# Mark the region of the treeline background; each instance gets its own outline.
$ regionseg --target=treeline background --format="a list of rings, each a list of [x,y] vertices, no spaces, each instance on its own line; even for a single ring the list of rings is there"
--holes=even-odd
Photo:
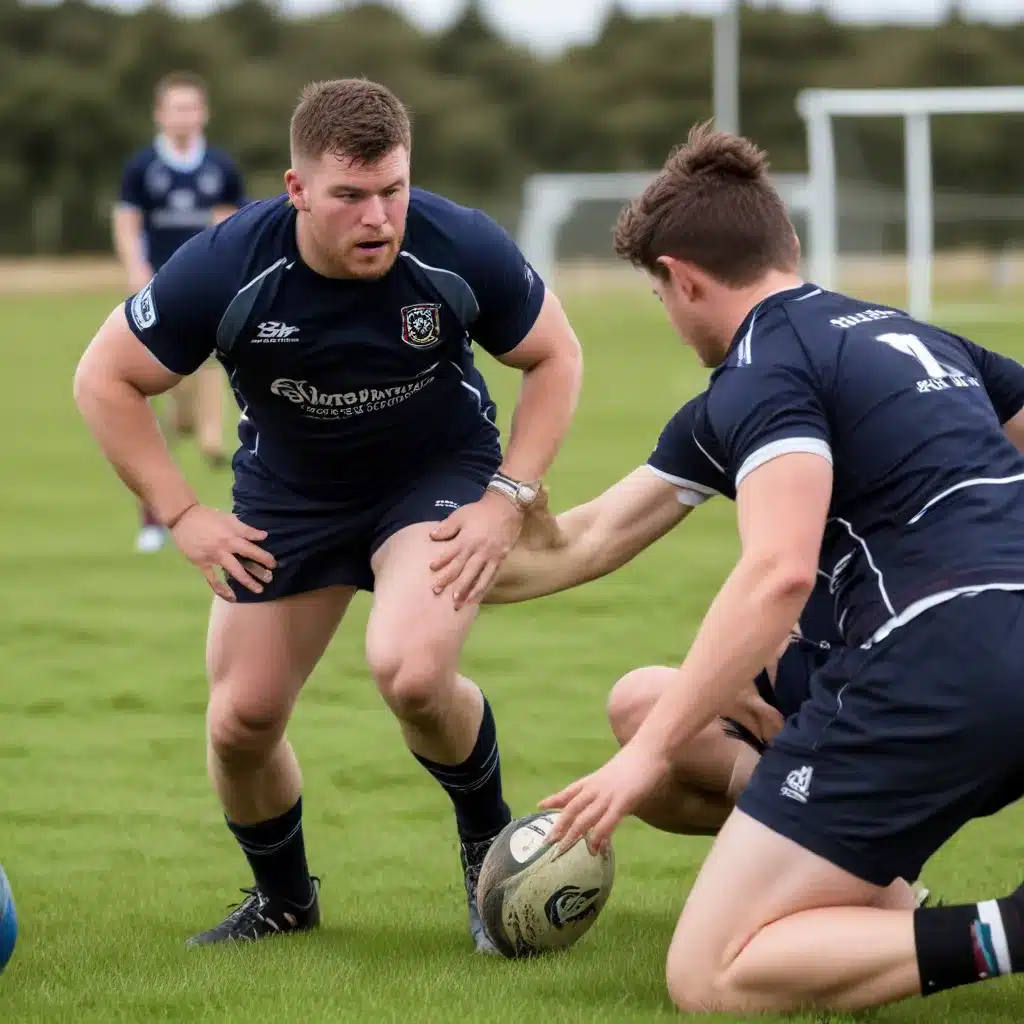
[[[447,31],[428,35],[387,6],[368,3],[302,19],[284,18],[264,0],[241,0],[203,18],[180,17],[159,4],[124,14],[72,0],[47,6],[0,0],[0,250],[7,253],[107,251],[108,217],[125,156],[151,138],[151,89],[158,76],[172,69],[195,69],[209,81],[213,114],[209,137],[240,160],[253,198],[275,193],[288,162],[287,123],[301,85],[317,78],[363,75],[388,83],[410,105],[414,118],[414,177],[418,183],[483,206],[514,227],[523,179],[534,171],[653,170],[693,122],[711,115],[712,21],[686,15],[637,18],[616,10],[593,45],[574,46],[555,58],[543,58],[500,37],[472,2]],[[746,9],[742,21],[742,129],[769,150],[776,171],[806,170],[804,127],[795,109],[795,96],[804,87],[1024,85],[1024,24],[1000,27],[953,19],[937,27],[862,27],[836,23],[821,15]],[[1024,117],[937,119],[934,126],[935,179],[981,195],[1010,195],[1020,190],[1024,166]],[[857,124],[854,165],[863,179],[898,187],[903,173],[900,123],[888,119]]]

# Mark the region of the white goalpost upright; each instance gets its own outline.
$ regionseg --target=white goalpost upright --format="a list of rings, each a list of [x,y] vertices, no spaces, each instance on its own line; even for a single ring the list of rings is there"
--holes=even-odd
[[[904,121],[905,181],[908,279],[908,311],[917,318],[930,317],[933,301],[934,222],[934,191],[932,175],[931,122],[932,115],[1024,113],[1024,87],[978,87],[972,88],[900,89],[815,89],[802,91],[797,98],[797,109],[806,123],[809,166],[809,205],[810,277],[827,290],[836,286],[838,255],[838,220],[836,156],[832,121],[838,117],[901,117]]]

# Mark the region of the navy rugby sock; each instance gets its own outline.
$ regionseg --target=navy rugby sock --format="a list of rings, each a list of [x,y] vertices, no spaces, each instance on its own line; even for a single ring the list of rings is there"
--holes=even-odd
[[[313,890],[306,859],[302,829],[302,801],[301,796],[296,804],[281,816],[257,824],[243,825],[227,822],[229,828],[234,835],[251,866],[257,887],[273,902],[283,901],[301,908],[308,906],[313,898]]]
[[[1024,971],[1024,885],[1004,899],[960,906],[925,908],[914,912],[915,941],[923,996],[928,996],[937,992],[1003,975]]]
[[[489,703],[484,697],[483,715],[476,743],[469,757],[459,765],[446,765],[433,762],[414,753],[417,760],[438,782],[448,794],[454,806],[460,836],[465,840],[477,841],[494,837],[511,819],[511,813],[502,796],[500,763],[495,722]]]

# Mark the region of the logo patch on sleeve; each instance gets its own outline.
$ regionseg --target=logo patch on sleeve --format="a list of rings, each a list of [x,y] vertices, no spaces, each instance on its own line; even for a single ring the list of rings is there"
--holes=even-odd
[[[152,294],[152,280],[145,287],[134,296],[130,304],[130,314],[138,329],[145,330],[152,327],[157,323],[158,317]]]

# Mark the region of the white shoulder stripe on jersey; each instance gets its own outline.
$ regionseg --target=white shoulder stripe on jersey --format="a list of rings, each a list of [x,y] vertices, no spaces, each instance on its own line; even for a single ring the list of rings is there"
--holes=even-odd
[[[265,277],[283,264],[287,262],[287,257],[282,257],[276,261],[242,287],[236,294],[240,294],[252,287]]]
[[[738,488],[745,477],[755,469],[781,456],[797,453],[806,453],[820,456],[832,464],[832,452],[828,443],[820,438],[805,437],[801,438],[786,438],[768,443],[750,454],[736,473],[736,487]]]
[[[645,467],[658,477],[673,485],[676,489],[679,503],[689,507],[697,507],[712,497],[717,496],[720,492],[701,484],[668,473],[648,463]]]
[[[711,456],[697,438],[695,432],[691,431],[691,435],[696,445],[712,465],[720,472],[724,474],[726,473],[724,467],[715,460]]]
[[[1024,474],[1019,474],[1004,478],[976,478],[963,481],[948,488],[931,499],[908,521],[908,525],[916,524],[930,508],[947,497],[960,490],[970,487],[984,485],[1005,485],[1024,481]]]
[[[478,300],[472,288],[469,284],[462,276],[455,272],[444,268],[434,266],[426,263],[407,250],[400,250],[400,256],[411,260],[424,270],[439,273],[450,275],[462,283],[471,298],[474,305],[473,315],[478,317],[480,309]]]
[[[770,295],[766,296],[755,306],[748,329],[737,350],[737,366],[752,365],[752,351],[751,346],[754,329],[761,306],[768,298],[786,291],[793,290],[792,288],[784,288]],[[791,301],[802,302],[823,294],[823,289],[817,288],[807,294]]]
[[[748,329],[739,347],[737,361],[738,366],[750,365],[752,363],[751,342],[754,329],[760,308],[760,304],[754,309]]]

